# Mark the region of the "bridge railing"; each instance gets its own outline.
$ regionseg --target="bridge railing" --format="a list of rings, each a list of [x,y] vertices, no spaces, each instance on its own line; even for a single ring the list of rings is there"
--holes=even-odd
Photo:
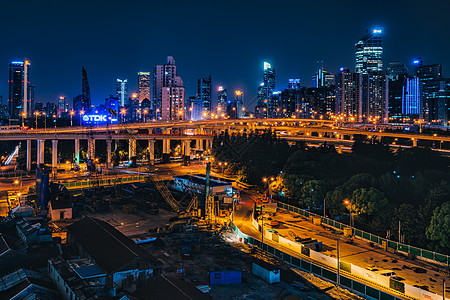
[[[62,183],[67,189],[73,189],[86,188],[104,186],[111,186],[111,185],[127,183],[144,181],[145,180],[145,176],[131,176],[129,177],[116,177],[112,178],[92,179],[87,179],[82,181]]]
[[[443,265],[449,266],[450,262],[450,256],[448,255],[437,253],[433,251],[423,249],[400,243],[383,238],[378,236],[353,227],[353,231],[354,235],[364,240],[375,243],[381,245],[386,242],[388,247],[407,254],[412,254],[421,259],[431,261],[438,264]],[[337,229],[341,230],[345,227],[350,227],[349,225],[341,223],[331,219],[312,213],[308,211],[279,201],[277,206],[279,207],[298,214],[307,218],[312,217],[320,217],[323,224],[330,226]]]

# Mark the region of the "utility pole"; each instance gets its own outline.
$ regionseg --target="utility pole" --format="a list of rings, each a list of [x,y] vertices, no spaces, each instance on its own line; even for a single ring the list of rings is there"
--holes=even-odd
[[[445,300],[446,287],[445,280],[444,278],[443,280],[443,300]]]
[[[340,256],[339,249],[339,243],[341,238],[340,236],[337,240],[337,285],[340,286],[340,259],[339,254]]]
[[[398,241],[400,244],[401,240],[401,221],[399,221],[398,237]]]

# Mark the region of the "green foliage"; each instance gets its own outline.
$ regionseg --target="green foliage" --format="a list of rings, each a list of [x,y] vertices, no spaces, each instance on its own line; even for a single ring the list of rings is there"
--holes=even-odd
[[[378,213],[387,206],[388,200],[384,196],[382,192],[376,189],[371,187],[372,188],[361,188],[354,190],[352,194],[351,205],[351,210],[357,214],[363,214],[372,215]]]
[[[450,202],[445,202],[434,210],[434,213],[429,226],[426,231],[427,238],[431,240],[435,249],[439,251],[444,251],[448,253],[450,249]]]

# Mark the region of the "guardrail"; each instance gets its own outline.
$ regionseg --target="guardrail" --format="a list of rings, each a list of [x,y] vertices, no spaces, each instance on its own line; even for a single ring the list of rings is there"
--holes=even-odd
[[[231,224],[233,231],[241,238],[243,242],[257,247],[264,251],[277,257],[287,263],[302,270],[313,274],[324,279],[334,283],[338,283],[343,287],[363,295],[369,299],[385,300],[408,299],[425,299],[438,300],[443,298],[441,296],[418,288],[379,274],[340,260],[339,265],[340,273],[338,282],[337,266],[338,262],[336,258],[327,256],[294,242],[290,241],[279,236],[271,241],[280,245],[285,244],[291,248],[299,248],[290,251],[299,254],[296,256],[292,255],[265,243],[242,232],[235,224]],[[377,286],[384,289],[385,291],[376,288]],[[265,237],[269,238],[266,231]],[[370,285],[365,283],[370,281]],[[390,293],[385,292],[386,290]]]
[[[380,245],[384,242],[386,242],[388,247],[392,248],[398,251],[408,254],[410,253],[421,259],[434,262],[443,265],[449,266],[450,262],[450,256],[423,249],[400,243],[383,238],[356,228],[353,228],[354,235],[369,242],[372,242]],[[349,225],[338,222],[310,212],[300,208],[287,204],[278,201],[278,207],[282,208],[301,215],[307,218],[311,216],[320,217],[322,221],[322,223],[335,228],[341,230],[345,227],[350,227]]]
[[[109,186],[117,184],[121,184],[128,183],[144,181],[145,180],[145,176],[132,176],[130,177],[118,177],[103,179],[87,179],[82,181],[62,183],[67,189],[75,189],[95,187],[105,186]]]

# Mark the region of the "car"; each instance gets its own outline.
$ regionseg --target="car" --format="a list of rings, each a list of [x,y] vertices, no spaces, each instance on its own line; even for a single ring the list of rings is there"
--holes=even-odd
[[[390,270],[380,270],[375,272],[378,274],[392,278],[398,277],[397,276],[397,275],[394,271]]]

